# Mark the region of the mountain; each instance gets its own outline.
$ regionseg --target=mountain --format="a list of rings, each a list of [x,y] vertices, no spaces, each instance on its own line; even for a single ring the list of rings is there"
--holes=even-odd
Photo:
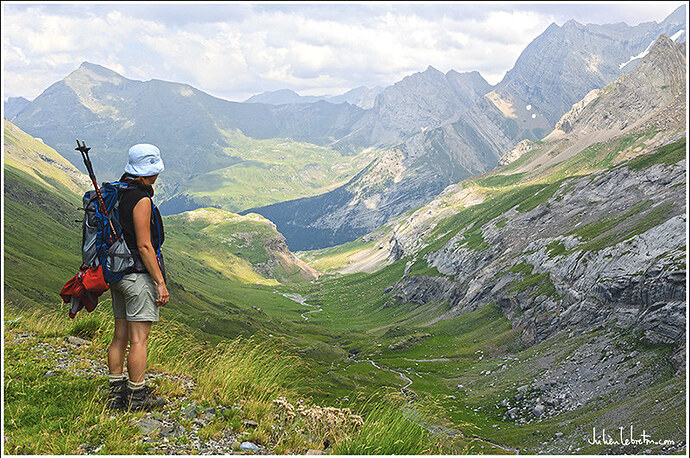
[[[600,445],[608,453],[643,453],[632,445],[582,443],[582,438],[611,425],[630,425],[643,420],[652,436],[682,438],[685,434],[687,301],[687,191],[686,96],[687,64],[684,47],[662,34],[635,70],[578,101],[544,140],[521,142],[499,167],[447,187],[432,200],[393,219],[377,229],[347,244],[298,254],[328,272],[307,289],[312,301],[331,314],[332,325],[365,330],[378,337],[376,343],[362,343],[357,350],[381,366],[407,375],[417,396],[439,396],[438,409],[455,423],[482,418],[497,443],[526,450],[510,437],[526,428],[539,438],[525,447],[535,454],[591,453]]]
[[[336,245],[353,240],[379,227],[390,219],[427,202],[449,185],[476,174],[485,172],[498,161],[500,148],[506,148],[514,142],[516,137],[510,137],[511,123],[501,124],[502,114],[496,110],[492,113],[497,121],[492,132],[494,138],[487,140],[482,130],[489,124],[474,123],[463,121],[418,134],[396,147],[385,151],[346,184],[321,195],[288,201],[243,211],[258,213],[275,222],[279,231],[285,235],[291,249],[296,251],[316,249]]]
[[[415,259],[407,271],[411,273],[427,265],[450,279],[428,277],[429,285],[422,285],[418,276],[412,276],[396,285],[402,301],[440,301],[436,293],[451,301],[445,318],[471,309],[484,300],[495,301],[509,317],[527,325],[524,337],[534,343],[576,323],[589,326],[599,319],[614,318],[616,308],[606,307],[605,317],[594,319],[596,306],[581,306],[563,315],[564,324],[560,328],[550,314],[540,322],[542,298],[535,294],[515,300],[509,298],[511,282],[502,283],[500,278],[522,264],[531,266],[527,277],[541,275],[541,281],[526,286],[548,286],[554,304],[575,303],[586,297],[596,297],[596,302],[624,304],[642,300],[647,308],[657,299],[636,297],[626,282],[634,282],[641,290],[657,291],[676,308],[685,274],[678,261],[684,251],[685,191],[685,102],[687,65],[683,45],[676,45],[663,34],[633,72],[623,77],[575,105],[543,142],[522,144],[515,156],[493,171],[446,188],[435,200],[392,222],[378,236],[380,248],[386,248],[393,260],[408,257]],[[669,318],[659,315],[655,320],[674,319],[674,331],[664,337],[666,323],[654,333],[643,322],[652,318],[641,310],[625,320],[626,326],[637,326],[648,335],[660,333],[655,339],[675,341],[684,331],[672,309],[659,309],[659,314],[672,313]],[[651,257],[640,246],[658,254]],[[588,268],[579,272],[577,266],[586,264]],[[449,286],[431,288],[431,283]]]
[[[303,167],[313,162],[302,156],[301,149],[327,144],[349,131],[349,127],[361,114],[362,110],[347,104],[334,105],[323,101],[307,105],[272,105],[234,103],[215,98],[187,85],[154,80],[146,82],[130,80],[101,66],[85,63],[63,80],[52,85],[27,106],[15,119],[16,125],[54,147],[74,165],[83,170],[81,158],[74,148],[75,138],[85,140],[92,147],[94,167],[100,179],[115,179],[120,176],[127,159],[126,152],[132,144],[143,142],[155,143],[163,153],[166,170],[160,181],[161,196],[166,200],[180,197],[188,180],[200,175],[236,166],[240,179],[247,169],[261,178],[269,176],[271,168],[277,164],[291,167],[295,159],[306,162]],[[251,150],[242,149],[248,142],[235,142],[239,131],[243,137],[258,140],[289,137],[295,141],[310,143],[294,148],[289,158],[277,150],[263,160],[252,159]],[[188,196],[181,202],[160,205],[164,211],[169,205],[176,212],[204,206],[203,199],[199,201],[193,196]],[[342,156],[329,152],[330,160],[315,162],[327,171]],[[328,180],[327,176],[317,180],[315,188],[341,182],[343,178]],[[253,189],[258,196],[255,205],[268,197]],[[234,168],[226,173],[233,179]],[[281,185],[274,175],[271,179]],[[306,186],[301,191],[309,192]]]
[[[162,148],[167,169],[160,181],[161,210],[166,214],[212,205],[235,211],[326,191],[345,182],[365,166],[365,159],[372,160],[372,149],[355,158],[348,154],[344,156],[323,146],[316,156],[312,153],[314,146],[327,145],[350,135],[353,125],[367,112],[348,103],[334,104],[322,100],[314,103],[273,105],[229,102],[214,98],[187,85],[154,80],[146,82],[130,80],[101,66],[85,63],[65,79],[49,87],[16,117],[16,124],[56,148],[78,168],[82,167],[80,156],[73,149],[74,138],[86,139],[92,147],[94,167],[102,178],[116,179],[126,163],[125,152],[132,144],[143,141],[153,143]],[[478,74],[462,75],[450,72],[439,81],[458,99],[450,104],[459,109],[469,103],[462,98],[473,97],[477,86],[483,91],[487,86]],[[426,92],[417,94],[410,103],[415,106],[421,103],[432,111],[440,103],[424,99],[434,90],[426,87]],[[379,103],[391,117],[395,108],[386,101],[405,90],[400,86]],[[438,72],[429,69],[432,85]],[[291,152],[284,151],[285,136]],[[227,184],[238,184],[228,193]],[[414,85],[418,77],[404,83]],[[274,138],[281,140],[265,143]]]
[[[129,80],[102,67],[87,64],[49,88],[15,117],[17,125],[55,147],[77,167],[82,167],[72,145],[74,138],[93,138],[95,168],[116,179],[125,163],[124,153],[133,143],[147,141],[163,147],[169,166],[160,183],[161,208],[167,214],[213,205],[236,212],[250,210],[272,217],[291,247],[316,248],[352,240],[386,221],[431,199],[446,186],[473,174],[486,172],[496,166],[502,155],[522,140],[537,141],[552,130],[559,118],[591,90],[601,88],[625,72],[619,66],[645,50],[662,29],[675,36],[685,25],[679,10],[660,24],[651,22],[632,27],[622,24],[582,26],[572,21],[561,26],[552,25],[526,49],[501,83],[492,88],[477,72],[444,74],[433,68],[409,76],[378,94],[372,107],[365,110],[347,103],[334,104],[326,101],[283,104],[235,103],[216,99],[189,86],[155,80],[147,82]],[[258,160],[253,143],[287,138],[296,143],[297,157],[264,143]],[[319,146],[328,158],[312,162],[311,145]],[[357,165],[340,174],[352,154],[358,154]],[[364,170],[365,158],[373,162],[366,168],[368,176],[355,174]],[[297,222],[294,214],[305,215]],[[397,171],[385,170],[389,164]]]
[[[373,107],[353,127],[352,133],[340,140],[337,145],[342,148],[353,148],[357,145],[391,145],[423,130],[435,128],[446,122],[455,120],[490,89],[490,85],[484,80],[478,72],[458,73],[450,70],[446,75],[430,66],[423,72],[415,73],[384,89],[376,98]]]
[[[433,228],[439,225],[441,220],[485,200],[489,189],[499,188],[589,174],[629,158],[652,153],[686,135],[686,71],[685,44],[674,45],[668,37],[661,35],[636,70],[599,90],[594,90],[562,117],[554,130],[542,142],[523,141],[506,153],[496,169],[448,187],[429,203],[392,220],[376,230],[348,244],[350,256],[340,259],[336,266],[346,266],[345,271],[376,270],[387,264],[382,251],[392,260],[414,255],[433,240]],[[331,257],[342,250],[339,246],[300,255],[332,269]],[[674,153],[682,156],[683,150],[676,147]]]
[[[289,89],[285,89],[274,91],[268,91],[253,96],[244,101],[244,103],[260,103],[273,105],[290,104],[313,103],[321,100],[336,104],[347,103],[365,109],[369,109],[373,107],[376,96],[384,90],[378,86],[372,89],[362,86],[357,88],[350,90],[343,94],[334,96],[302,96]]]
[[[15,256],[28,265],[44,262],[48,266],[55,249],[52,244],[70,251],[54,253],[62,259],[73,258],[72,262],[56,265],[54,269],[78,268],[80,227],[75,220],[80,217],[79,208],[84,192],[92,187],[91,181],[51,148],[20,130],[9,121],[4,122],[5,165],[6,229],[12,233],[7,247],[10,254],[9,284],[15,285],[17,279],[31,272],[15,271]],[[288,250],[283,236],[275,230],[274,224],[258,215],[240,216],[223,210],[207,208],[165,218],[166,240],[172,263],[189,267],[195,263],[203,265],[206,258],[211,265],[222,266],[223,275],[231,281],[243,283],[274,285],[279,281],[296,281],[311,280],[318,277],[318,273],[298,259]],[[36,246],[31,242],[37,233],[54,233],[64,238],[63,242],[38,240]],[[52,271],[51,283],[60,281],[61,275]],[[186,259],[185,253],[194,253],[194,260]],[[179,267],[172,265],[172,272],[176,274]]]
[[[644,123],[652,122],[659,128],[665,129],[672,126],[676,129],[682,129],[684,123],[683,116],[680,112],[685,106],[684,96],[685,92],[686,59],[683,51],[667,35],[661,35],[631,74],[624,76],[602,89],[593,91],[561,118],[555,127],[554,133],[544,138],[545,142],[567,133],[570,137],[581,137],[608,130],[621,131],[632,130]]]
[[[343,94],[325,98],[328,102],[337,104],[340,103],[348,103],[359,107],[366,110],[373,108],[377,96],[383,92],[384,88],[377,86],[371,89],[363,86],[350,90]]]
[[[685,44],[674,44],[669,37],[661,35],[633,72],[622,77],[601,89],[591,91],[584,99],[577,103],[557,123],[554,130],[539,143],[522,142],[517,151],[511,151],[501,160],[505,166],[498,172],[502,174],[515,173],[535,178],[563,166],[582,150],[593,144],[608,145],[619,143],[621,138],[634,139],[648,137],[643,150],[672,141],[685,132],[685,118],[687,109],[685,105],[687,64],[685,53]]]
[[[602,87],[624,74],[621,65],[643,52],[662,34],[671,36],[685,29],[685,6],[681,6],[660,23],[648,22],[633,26],[622,23],[601,25],[591,24],[583,25],[571,19],[562,26],[551,25],[522,52],[514,66],[488,96],[506,115],[533,129],[538,138],[549,132],[562,115],[575,103],[580,100],[591,90]]]
[[[387,89],[377,99],[376,106],[354,125],[356,131],[340,141],[338,145],[394,142],[401,137],[406,137],[398,146],[383,151],[378,159],[346,184],[323,195],[289,201],[251,210],[272,220],[287,238],[289,246],[295,250],[318,249],[351,241],[375,229],[391,219],[430,200],[447,186],[475,174],[484,173],[494,168],[504,154],[523,140],[538,141],[552,130],[557,121],[578,101],[577,94],[601,88],[623,73],[619,66],[621,56],[647,46],[647,38],[658,30],[678,30],[685,23],[676,11],[660,24],[648,23],[633,27],[622,24],[578,26],[573,20],[562,27],[553,25],[525,49],[512,71],[493,89],[477,74],[442,73],[432,68],[409,77]],[[587,48],[596,53],[606,72],[595,72],[582,61],[582,45],[576,34],[597,35],[597,44]],[[540,115],[541,105],[507,103],[528,93],[549,94],[549,99],[558,101],[550,110],[549,118]],[[451,96],[450,92],[466,94],[461,98]],[[420,126],[421,120],[428,120],[429,126]],[[422,132],[412,134],[412,125]],[[563,68],[570,72],[566,79]],[[570,152],[579,150],[576,144]]]
[[[356,88],[338,96],[302,96],[289,89],[267,92],[250,97],[244,103],[262,103],[274,105],[295,104],[312,104],[318,101],[325,101],[335,104],[347,103],[367,109],[363,115],[343,137],[337,139],[336,144],[339,149],[354,150],[365,147],[391,145],[421,130],[436,127],[445,122],[456,120],[459,114],[467,110],[476,100],[489,91],[491,87],[478,72],[459,73],[451,70],[445,75],[431,66],[426,71],[413,74],[390,87],[369,89],[365,87]]]
[[[27,106],[31,103],[31,102],[23,97],[9,97],[3,104],[4,111],[4,115],[6,119],[11,120],[18,114]]]
[[[685,136],[685,120],[687,109],[685,104],[687,64],[682,45],[674,45],[668,37],[660,36],[651,51],[631,74],[623,76],[603,89],[595,91],[576,104],[559,122],[554,130],[543,141],[535,142],[525,141],[506,153],[500,166],[489,172],[448,187],[435,199],[406,216],[402,221],[388,223],[401,229],[395,231],[395,251],[415,254],[423,243],[419,235],[428,233],[430,227],[439,224],[439,217],[449,217],[459,205],[484,200],[477,193],[480,188],[489,188],[494,185],[500,188],[532,182],[547,182],[572,176],[585,175],[638,155],[652,152]]]
[[[312,96],[302,96],[289,89],[283,89],[281,90],[265,92],[252,96],[243,102],[246,103],[258,103],[275,105],[303,103],[313,103],[323,99],[322,97]]]

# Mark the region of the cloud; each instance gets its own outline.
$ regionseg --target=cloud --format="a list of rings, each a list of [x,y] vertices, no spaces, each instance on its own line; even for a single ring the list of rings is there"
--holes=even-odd
[[[84,60],[106,66],[130,78],[146,80],[153,78],[184,82],[217,96],[233,100],[243,100],[250,95],[267,90],[290,88],[304,94],[335,94],[359,86],[389,85],[430,65],[440,70],[479,71],[490,83],[497,83],[513,65],[524,48],[552,22],[562,23],[571,18],[584,22],[610,23],[625,20],[631,23],[662,19],[681,3],[675,1],[625,5],[543,4],[330,4],[51,4],[47,5],[3,4],[2,33],[5,97],[20,95],[31,98],[78,67]]]

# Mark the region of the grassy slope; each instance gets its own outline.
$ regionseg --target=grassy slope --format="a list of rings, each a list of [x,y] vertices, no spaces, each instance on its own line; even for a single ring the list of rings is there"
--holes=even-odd
[[[178,254],[182,253],[186,258],[202,258],[205,264],[213,266],[233,280],[248,284],[277,285],[279,280],[301,280],[302,268],[293,262],[269,266],[268,264],[275,252],[271,253],[267,247],[272,241],[280,240],[281,236],[271,222],[256,214],[241,216],[224,210],[213,208],[207,208],[166,217],[167,228],[179,235],[167,249]],[[271,278],[263,278],[256,269],[262,271]],[[221,251],[224,256],[217,256]]]
[[[219,240],[228,228],[208,227],[209,238],[202,243],[199,234],[204,228],[167,219],[166,255],[172,301],[163,313],[164,324],[153,333],[161,337],[159,329],[182,326],[192,349],[206,341],[218,346],[230,339],[255,336],[262,342],[277,342],[299,360],[303,373],[314,377],[314,381],[300,386],[300,396],[310,396],[317,402],[363,408],[365,399],[360,396],[375,395],[374,405],[388,420],[375,422],[368,427],[382,429],[376,440],[368,436],[348,443],[348,450],[363,450],[370,446],[395,453],[414,453],[427,447],[415,439],[425,437],[424,433],[401,417],[398,409],[390,410],[390,404],[380,404],[389,386],[394,387],[398,381],[395,377],[383,379],[377,374],[363,375],[357,372],[343,376],[333,377],[323,370],[345,356],[341,346],[352,338],[303,320],[299,314],[310,309],[275,293],[275,281],[259,277],[238,254],[251,258],[262,255],[250,246],[240,250]],[[81,216],[77,207],[81,196],[67,190],[57,195],[48,183],[7,164],[5,168],[5,296],[4,313],[6,319],[22,316],[32,324],[27,328],[46,338],[65,335],[84,323],[86,327],[97,325],[99,338],[97,358],[102,360],[104,349],[112,332],[109,314],[109,294],[102,296],[100,306],[94,314],[80,313],[75,323],[66,319],[66,305],[60,306],[57,294],[63,283],[75,273],[80,263],[80,224],[73,220]],[[90,434],[69,438],[56,433],[73,419],[79,424],[102,423],[99,387],[104,381],[82,381],[69,375],[56,382],[36,383],[36,373],[25,371],[25,364],[8,367],[9,380],[21,381],[19,391],[9,391],[10,404],[6,405],[6,430],[13,431],[12,453],[76,453],[77,442]],[[64,403],[46,411],[51,423],[47,429],[57,437],[45,438],[35,427],[33,418],[45,409],[44,393],[70,393],[75,388],[84,389],[89,395],[79,399],[66,398]],[[123,447],[135,433],[129,424],[115,422],[111,425],[113,433],[104,439],[110,453],[140,453],[140,446]],[[396,427],[408,430],[415,438],[398,445],[384,430],[397,415]],[[172,370],[178,355],[164,345],[161,350],[168,353],[152,360],[159,369]],[[32,360],[37,357],[30,348],[8,346],[11,355]],[[190,362],[182,372],[202,375],[203,371],[194,372]],[[83,416],[66,415],[65,409],[75,413],[84,410]],[[282,359],[277,355],[269,355],[268,359],[274,362]],[[52,327],[47,331],[40,326],[50,323]],[[330,386],[338,386],[340,391],[329,391]],[[40,372],[45,366],[39,365],[34,369]]]
[[[264,341],[255,338],[226,340],[222,345],[211,346],[193,336],[190,328],[170,320],[161,320],[149,342],[149,367],[161,375],[152,382],[169,401],[168,419],[177,421],[187,430],[192,429],[192,420],[185,418],[180,410],[192,399],[202,407],[227,408],[197,432],[200,438],[218,437],[230,431],[239,435],[238,440],[260,444],[276,454],[303,453],[308,449],[321,449],[325,433],[330,440],[334,453],[364,453],[379,452],[384,454],[453,453],[461,443],[434,443],[426,432],[403,417],[393,398],[389,403],[360,394],[344,404],[364,417],[363,427],[353,431],[338,426],[324,429],[326,418],[318,415],[312,420],[301,417],[285,423],[276,418],[273,401],[280,395],[295,405],[298,399],[305,399],[309,408],[314,402],[299,391],[309,377],[309,369],[284,346],[282,341]],[[144,417],[144,413],[123,413],[114,416],[103,407],[105,377],[86,377],[77,374],[102,358],[112,335],[112,320],[107,311],[100,309],[71,321],[64,314],[39,308],[21,310],[12,306],[6,308],[5,359],[4,452],[8,454],[77,454],[84,445],[105,454],[140,454],[153,452],[152,443],[139,442],[139,430],[133,422]],[[65,336],[76,335],[90,339],[90,345],[73,348],[65,344]],[[182,399],[185,390],[175,380],[175,373],[190,377],[195,388]],[[171,440],[181,445],[186,453],[195,454],[195,448],[186,437]],[[259,425],[254,429],[242,423],[246,418],[256,421]]]
[[[217,206],[232,211],[238,211],[302,197],[312,196],[324,193],[346,182],[374,158],[375,152],[367,151],[355,156],[343,156],[332,149],[286,139],[255,140],[245,136],[238,132],[230,132],[225,134],[229,145],[225,150],[226,155],[240,158],[239,162],[230,166],[201,175],[191,180],[185,193],[208,206]]]
[[[89,179],[80,172],[54,150],[41,142],[27,134],[10,122],[3,120],[4,128],[4,158],[5,164],[25,172],[48,189],[64,198],[70,199],[74,194],[82,194],[90,185]]]
[[[376,242],[372,241],[364,241],[361,237],[356,240],[332,247],[295,253],[299,257],[317,270],[324,272],[332,271],[347,265],[353,257],[367,249],[373,248]]]

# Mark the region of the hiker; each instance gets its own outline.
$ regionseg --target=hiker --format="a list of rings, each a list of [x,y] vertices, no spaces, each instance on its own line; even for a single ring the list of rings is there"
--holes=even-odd
[[[148,337],[153,323],[159,320],[159,309],[168,303],[169,295],[165,281],[165,269],[160,252],[160,246],[164,239],[162,222],[160,214],[152,203],[153,185],[164,167],[159,148],[149,144],[136,144],[129,149],[129,160],[120,181],[131,184],[121,195],[119,203],[119,218],[126,244],[134,256],[135,262],[121,280],[110,283],[115,324],[113,339],[108,350],[109,383],[108,407],[114,409],[148,410],[166,404],[163,399],[155,396],[152,388],[145,385]],[[129,343],[127,365],[129,380],[123,374],[126,350]]]

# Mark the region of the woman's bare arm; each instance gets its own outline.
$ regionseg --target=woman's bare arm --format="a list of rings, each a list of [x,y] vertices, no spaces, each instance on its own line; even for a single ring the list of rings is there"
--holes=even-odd
[[[143,262],[149,273],[157,284],[158,294],[158,298],[156,302],[161,306],[168,304],[169,296],[164,279],[156,258],[156,253],[151,242],[150,224],[151,216],[151,199],[148,197],[143,197],[135,206],[133,210],[133,219],[138,251]]]

